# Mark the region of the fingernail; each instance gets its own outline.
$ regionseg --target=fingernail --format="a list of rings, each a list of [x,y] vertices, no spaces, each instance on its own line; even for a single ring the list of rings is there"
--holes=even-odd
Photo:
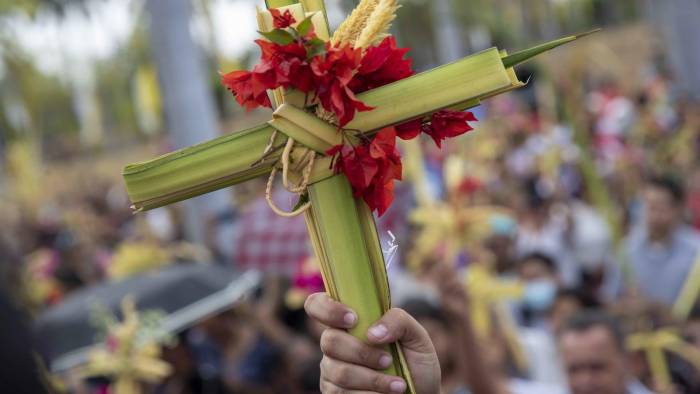
[[[389,355],[382,355],[379,360],[379,364],[381,368],[387,368],[391,365],[392,359]]]
[[[405,382],[396,380],[390,383],[390,390],[394,393],[404,393],[406,389],[406,385]]]
[[[344,322],[350,327],[354,326],[356,322],[357,319],[355,314],[351,312],[349,312],[344,315]]]
[[[385,325],[381,324],[380,324],[373,327],[368,330],[369,334],[375,338],[376,339],[381,339],[387,335],[388,331],[388,330]]]

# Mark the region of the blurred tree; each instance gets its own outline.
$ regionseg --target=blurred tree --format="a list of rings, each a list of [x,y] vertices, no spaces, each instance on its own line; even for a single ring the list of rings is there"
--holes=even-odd
[[[700,59],[700,0],[649,0],[647,5],[651,18],[663,33],[668,44],[665,48],[672,64],[676,76],[685,93],[696,99],[700,99]]]
[[[4,16],[16,12],[23,12],[32,17],[36,16],[41,10],[45,10],[54,13],[59,16],[63,15],[67,7],[79,7],[85,10],[85,6],[88,1],[96,1],[94,0],[0,0],[0,16]]]
[[[53,143],[56,136],[73,134],[76,130],[85,131],[89,119],[99,138],[101,127],[99,115],[99,105],[95,99],[94,88],[88,89],[72,80],[68,74],[83,75],[68,67],[63,59],[64,71],[57,77],[44,75],[35,68],[31,56],[23,52],[9,29],[0,29],[0,40],[3,44],[0,58],[5,74],[2,82],[5,86],[3,98],[4,102],[0,106],[10,126],[0,131],[0,138],[13,138],[22,133],[22,137],[35,139],[39,143]],[[0,27],[5,20],[15,18],[24,14],[34,19],[42,13],[61,19],[69,6],[87,12],[86,0],[0,0]],[[20,118],[27,118],[18,126]]]
[[[434,34],[439,44],[437,47],[437,59],[439,64],[443,64],[461,59],[465,54],[465,50],[460,29],[453,15],[451,0],[435,0],[432,4],[433,27],[435,30]]]
[[[139,113],[141,109],[136,107],[139,103],[139,98],[135,96],[139,88],[138,83],[138,71],[152,68],[153,60],[151,56],[148,32],[144,20],[146,16],[142,13],[136,16],[138,21],[127,42],[110,58],[100,61],[96,65],[97,88],[104,115],[103,123],[107,134],[113,138],[124,137],[133,138],[140,131],[147,135],[152,134],[155,130],[146,130],[139,122]],[[160,113],[155,115],[160,117]]]
[[[73,111],[70,88],[55,77],[44,75],[34,67],[31,58],[12,42],[7,40],[0,40],[2,46],[1,59],[4,66],[5,76],[0,82],[3,93],[3,100],[2,104],[9,127],[0,129],[0,136],[5,140],[21,137],[53,136],[62,133],[75,133],[78,129],[78,123]]]
[[[429,2],[418,0],[402,2],[402,7],[399,12],[401,16],[394,23],[394,28],[397,33],[397,39],[402,47],[410,47],[415,69],[421,71],[428,69],[437,64],[436,40],[433,34],[433,19]]]
[[[212,98],[207,89],[207,79],[202,54],[193,41],[189,29],[192,10],[191,0],[147,0],[146,8],[150,18],[150,38],[152,53],[157,69],[163,100],[167,128],[176,147],[181,148],[214,138],[218,135],[217,119]],[[206,218],[224,209],[228,203],[225,192],[210,194],[185,203],[185,218],[186,236],[191,241],[200,242],[204,240]]]
[[[40,4],[40,0],[0,0],[0,15],[5,15],[17,11],[21,11],[26,13],[29,15],[34,15],[38,9]]]

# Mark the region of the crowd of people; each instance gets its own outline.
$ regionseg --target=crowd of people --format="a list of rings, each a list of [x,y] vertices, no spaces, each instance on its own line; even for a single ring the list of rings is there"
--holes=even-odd
[[[476,112],[482,123],[474,133],[440,152],[423,143],[424,184],[408,181],[398,189],[396,203],[378,223],[382,238],[396,235],[398,247],[389,270],[395,308],[368,332],[368,341],[378,346],[400,339],[419,393],[562,393],[585,394],[700,393],[700,371],[692,358],[667,351],[661,363],[648,359],[644,350],[657,345],[632,346],[630,338],[668,328],[688,348],[700,353],[700,313],[692,283],[700,255],[700,163],[695,154],[700,146],[700,104],[676,94],[672,78],[659,71],[648,76],[638,88],[623,90],[612,80],[586,82],[583,97],[572,97],[570,86],[554,84],[556,106],[548,112],[532,89],[492,100]],[[185,243],[181,206],[133,216],[118,178],[103,180],[80,175],[72,186],[32,207],[22,201],[2,200],[0,264],[2,298],[22,307],[1,313],[38,315],[80,289],[172,264],[206,261],[265,271],[267,279],[255,296],[178,334],[177,345],[163,347],[163,358],[173,366],[174,374],[152,389],[158,393],[277,393],[404,392],[407,382],[380,374],[391,360],[380,348],[364,344],[342,331],[357,323],[352,311],[320,294],[305,298],[324,289],[311,255],[302,220],[286,221],[289,231],[279,236],[292,246],[278,249],[274,244],[281,226],[263,224],[263,183],[254,183],[247,192],[238,188],[232,208],[210,219],[205,246]],[[417,196],[424,193],[459,216],[458,233],[441,235],[442,242],[419,246],[421,231],[439,231],[411,220],[411,212],[423,203]],[[513,295],[485,296],[469,278],[479,268],[495,288],[502,285],[518,288]],[[79,382],[69,377],[62,386],[74,392],[91,392],[101,382]],[[494,213],[472,220],[465,212],[481,210]],[[250,253],[251,248],[264,249],[265,258]],[[485,305],[486,319],[474,311]]]

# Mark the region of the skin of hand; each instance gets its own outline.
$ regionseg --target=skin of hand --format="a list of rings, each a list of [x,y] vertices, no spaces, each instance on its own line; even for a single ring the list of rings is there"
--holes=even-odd
[[[321,374],[320,387],[323,394],[366,394],[381,393],[385,394],[404,393],[407,388],[406,382],[400,378],[382,373],[391,363],[393,358],[381,348],[390,343],[400,342],[415,384],[417,394],[440,394],[441,372],[436,352],[427,332],[417,321],[401,309],[391,309],[367,331],[367,343],[362,342],[345,331],[357,324],[357,315],[346,306],[332,299],[326,293],[318,293],[310,296],[305,303],[305,309],[310,317],[329,327],[323,332],[320,343],[324,355],[321,365]]]

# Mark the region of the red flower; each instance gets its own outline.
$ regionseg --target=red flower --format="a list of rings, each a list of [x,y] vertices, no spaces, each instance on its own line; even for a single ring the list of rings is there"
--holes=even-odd
[[[283,14],[277,9],[269,9],[270,12],[273,18],[274,29],[283,29],[287,28],[297,22],[289,10],[285,10]]]
[[[409,140],[413,139],[419,135],[423,131],[426,126],[424,123],[422,117],[414,120],[395,126],[395,129],[398,137],[404,140]]]
[[[305,47],[296,41],[286,45],[282,45],[265,40],[260,39],[255,41],[256,43],[261,49],[262,54],[261,59],[271,61],[275,63],[296,58],[305,60],[307,53]]]
[[[360,196],[365,189],[369,187],[378,170],[376,163],[371,159],[366,145],[361,145],[354,147],[347,145],[337,145],[326,153],[331,156],[336,156],[334,160],[335,164],[334,168],[337,173],[341,172],[345,174],[353,189],[355,196]]]
[[[473,129],[467,122],[478,121],[472,112],[466,112],[443,110],[433,114],[430,122],[425,122],[420,118],[395,126],[398,137],[405,140],[410,140],[416,137],[422,132],[431,136],[434,140],[437,146],[440,147],[443,140],[449,137],[455,137],[465,133]]]
[[[337,146],[328,151],[328,155],[335,156],[335,171],[344,173],[349,181],[356,197],[362,197],[372,210],[376,210],[379,215],[383,215],[393,201],[394,195],[394,180],[402,180],[402,166],[400,156],[395,144],[397,134],[393,128],[386,128],[378,133],[369,145],[361,145],[357,147],[351,147],[347,145]]]
[[[441,148],[442,141],[447,138],[456,137],[474,129],[467,123],[478,121],[472,112],[466,112],[443,110],[433,114],[430,125],[424,128],[424,132],[432,137],[438,147]]]
[[[266,90],[275,89],[281,87],[288,88],[292,87],[306,93],[316,89],[314,75],[307,60],[307,50],[302,44],[295,42],[285,45],[279,45],[262,39],[255,42],[260,46],[262,53],[261,61],[251,72],[243,71],[237,71],[224,75],[221,83],[235,95],[237,101],[248,110],[263,106],[271,108],[271,103]]]
[[[394,179],[398,180],[402,180],[402,167],[400,154],[396,146],[396,133],[395,129],[390,127],[382,130],[377,134],[370,145],[370,156],[381,162],[383,168],[379,171],[384,174],[383,182],[387,182]]]
[[[267,79],[264,72],[258,75],[254,72],[242,71],[235,71],[222,76],[222,84],[233,93],[238,103],[249,111],[255,108],[263,106],[266,107],[271,107],[271,103],[267,93],[268,86],[263,83]],[[261,67],[260,71],[265,67]]]
[[[360,49],[353,49],[348,45],[341,47],[334,47],[327,43],[325,55],[314,57],[311,62],[311,68],[314,74],[316,83],[316,93],[323,108],[335,114],[338,118],[339,126],[343,127],[353,119],[357,111],[368,111],[374,109],[357,100],[349,85],[362,61],[362,53]]]
[[[285,45],[281,45],[263,40],[255,40],[262,50],[262,62],[267,61],[271,63],[278,75],[278,85],[272,88],[282,87],[287,88],[292,87],[305,93],[315,90],[314,77],[313,73],[307,59],[307,50],[302,44],[295,42]]]
[[[378,46],[374,46],[367,49],[363,57],[360,68],[351,85],[354,92],[357,93],[376,88],[408,77],[413,75],[412,64],[412,59],[404,58],[410,48],[397,48],[395,39],[392,35],[382,41]]]

